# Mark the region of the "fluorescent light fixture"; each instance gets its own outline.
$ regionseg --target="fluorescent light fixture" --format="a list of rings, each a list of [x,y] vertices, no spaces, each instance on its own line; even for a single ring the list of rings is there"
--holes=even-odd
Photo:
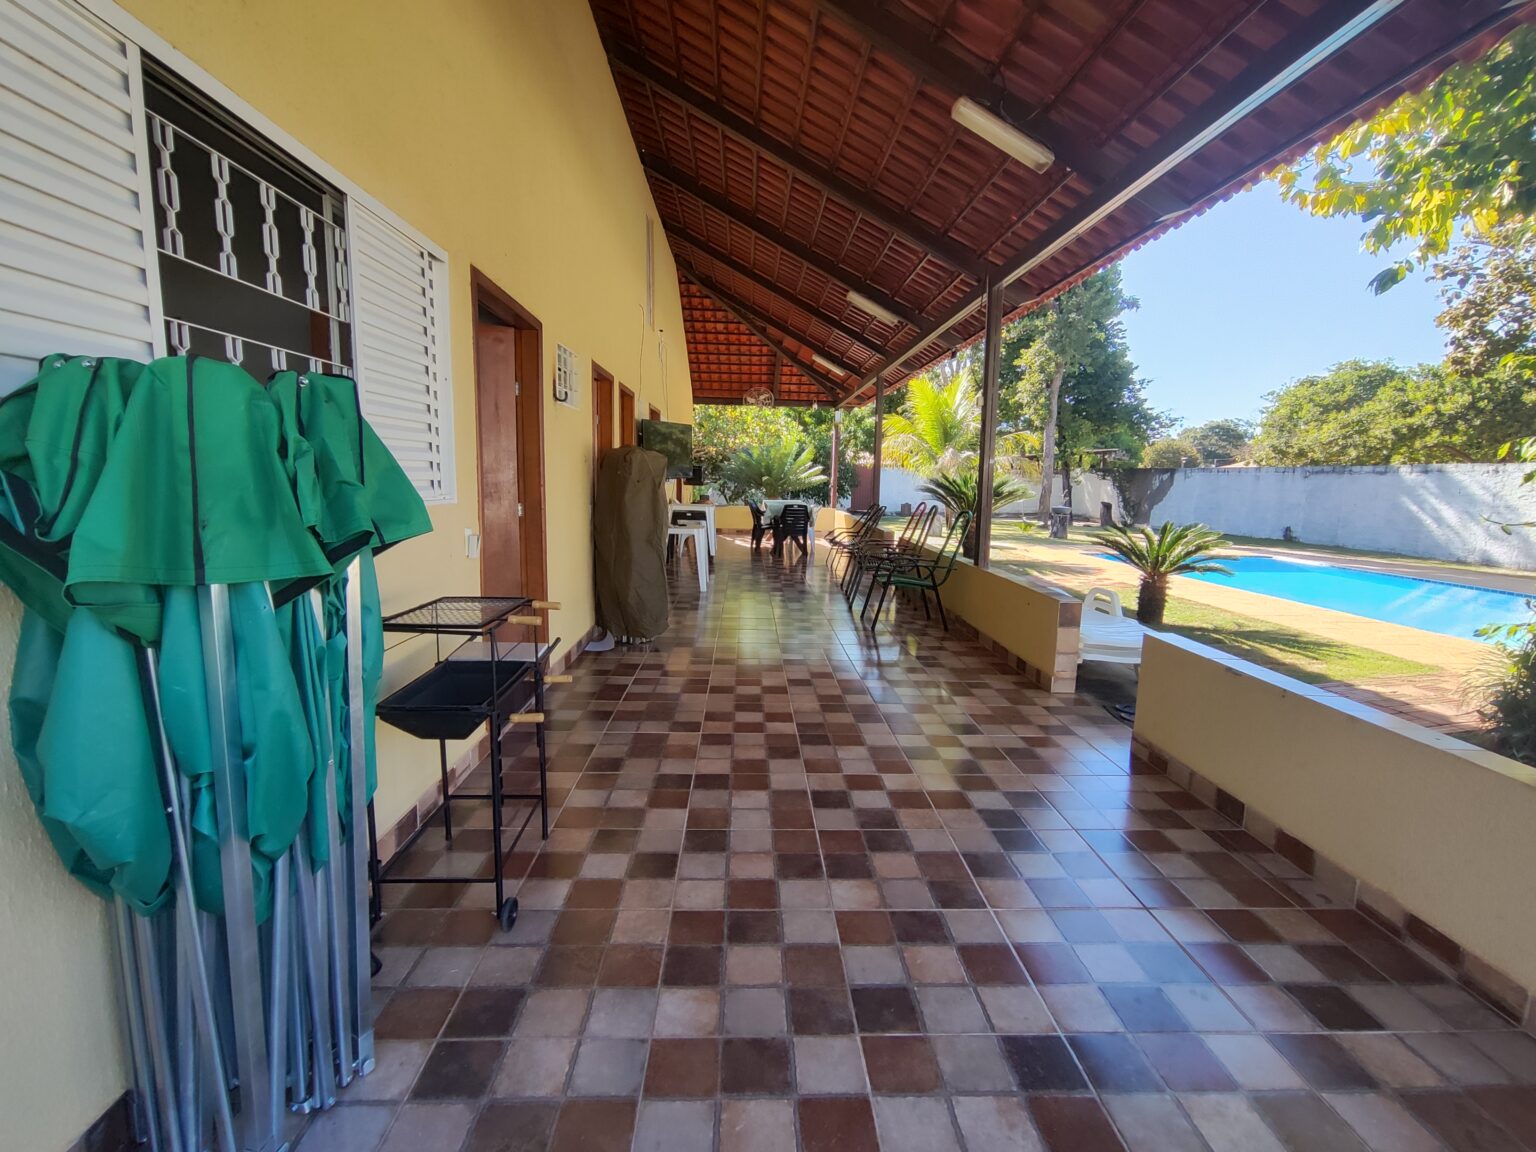
[[[812,352],[812,358],[813,362],[825,369],[837,372],[844,375],[847,371],[839,364],[817,353]]]
[[[901,318],[861,293],[850,290],[847,294],[848,302],[873,317],[886,323],[893,325],[901,323]]]
[[[973,133],[981,137],[1024,165],[1038,172],[1045,172],[1055,161],[1054,152],[1022,132],[970,98],[962,96],[956,100],[951,110],[952,119]]]

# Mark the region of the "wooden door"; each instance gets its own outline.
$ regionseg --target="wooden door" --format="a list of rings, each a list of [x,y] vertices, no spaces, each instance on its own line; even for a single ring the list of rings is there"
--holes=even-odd
[[[636,402],[634,392],[621,384],[619,388],[620,397],[619,408],[619,441],[621,445],[631,446],[637,444]]]
[[[521,521],[523,512],[520,488],[518,448],[518,329],[495,324],[477,323],[475,331],[480,489],[481,585],[484,595],[525,595],[525,586]]]
[[[593,460],[593,473],[596,478],[602,457],[614,447],[614,411],[613,378],[594,365],[592,374],[594,431],[593,436],[594,451]]]

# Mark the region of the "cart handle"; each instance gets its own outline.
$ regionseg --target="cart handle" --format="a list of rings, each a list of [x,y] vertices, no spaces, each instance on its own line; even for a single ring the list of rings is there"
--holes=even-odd
[[[569,674],[550,674],[543,677],[545,684],[563,684],[572,682],[573,676]]]
[[[507,718],[507,723],[512,724],[542,724],[546,718],[542,712],[529,712],[509,715]]]
[[[545,600],[532,600],[531,607],[537,610],[558,610],[562,607],[560,602]]]

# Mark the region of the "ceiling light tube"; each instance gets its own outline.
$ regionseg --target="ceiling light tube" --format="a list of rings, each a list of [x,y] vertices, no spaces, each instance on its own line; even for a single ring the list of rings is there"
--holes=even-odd
[[[869,315],[888,324],[895,325],[901,323],[900,317],[859,292],[850,290],[847,294],[848,302]]]
[[[1051,150],[1005,121],[983,106],[963,95],[956,100],[951,110],[952,119],[973,133],[981,137],[1024,165],[1038,172],[1045,172],[1055,162],[1055,155]]]
[[[837,372],[844,375],[847,371],[839,364],[817,353],[812,352],[812,361],[824,369]]]

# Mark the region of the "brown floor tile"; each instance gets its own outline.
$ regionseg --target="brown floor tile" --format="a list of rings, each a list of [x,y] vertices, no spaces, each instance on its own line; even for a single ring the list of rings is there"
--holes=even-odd
[[[476,1119],[464,1147],[464,1152],[546,1152],[553,1134],[560,1105],[552,1102],[497,1102],[488,1105]]]
[[[500,1037],[510,1035],[517,1013],[526,994],[520,989],[480,989],[470,988],[463,993],[445,1025],[442,1035],[447,1038]]]
[[[720,947],[689,946],[683,947],[672,946],[667,949],[661,973],[661,983],[668,987],[697,987],[714,986],[720,984],[722,975],[723,951]]]
[[[657,1039],[652,1041],[643,1090],[647,1096],[672,1097],[712,1097],[719,1091],[720,1073],[720,1059],[716,1041],[712,1039]]]
[[[862,1039],[863,1054],[871,1090],[878,1093],[921,1094],[938,1090],[942,1084],[939,1066],[932,1046],[924,1036],[865,1035]]]
[[[780,1039],[728,1037],[722,1041],[720,1061],[721,1092],[728,1095],[749,1095],[786,1093],[792,1090],[788,1041]]]
[[[797,1104],[803,1152],[880,1152],[871,1103],[868,1097],[802,1097]]]
[[[789,1028],[794,1034],[815,1036],[849,1034],[855,1031],[855,1023],[847,992],[840,988],[792,988],[788,990]]]
[[[407,988],[396,991],[383,1006],[375,1022],[375,1034],[378,1039],[433,1039],[438,1036],[459,998],[459,989],[424,988],[420,989]]]
[[[1123,1146],[1102,1106],[1092,1097],[1070,1096],[1031,1095],[1027,1101],[1030,1114],[1049,1152],[1122,1152]]]
[[[854,1016],[859,1031],[866,1033],[908,1033],[921,1031],[922,1027],[915,999],[910,989],[904,986],[870,986],[853,988],[850,993]]]
[[[412,1100],[437,1099],[479,1099],[488,1091],[505,1046],[501,1042],[481,1040],[443,1040],[435,1044],[411,1092]]]
[[[550,1146],[551,1152],[629,1152],[637,1107],[632,1100],[569,1100],[561,1107]]]

